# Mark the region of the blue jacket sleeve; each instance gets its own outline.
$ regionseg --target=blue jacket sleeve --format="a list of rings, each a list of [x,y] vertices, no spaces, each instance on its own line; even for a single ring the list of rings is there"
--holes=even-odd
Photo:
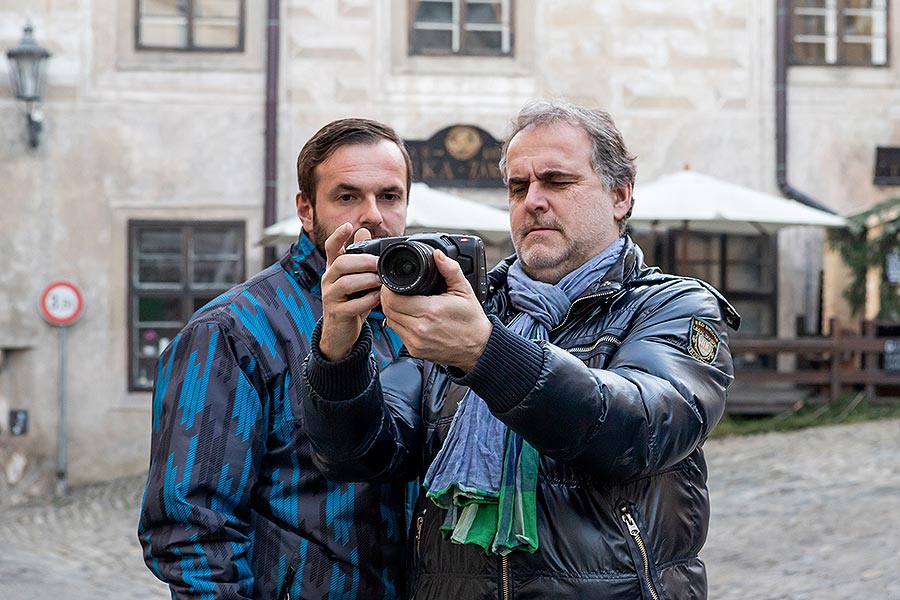
[[[185,329],[161,355],[153,398],[153,420],[149,474],[140,516],[139,535],[148,568],[169,585],[174,598],[251,598],[254,584],[250,566],[250,482],[254,481],[264,447],[266,416],[259,390],[264,390],[259,365],[246,346],[215,325],[201,322]]]
[[[726,327],[717,298],[699,284],[683,280],[665,294],[658,294],[641,308],[610,363],[605,369],[592,369],[565,350],[548,343],[537,343],[513,334],[497,320],[485,353],[473,371],[455,380],[470,387],[484,399],[495,415],[542,453],[606,480],[627,480],[665,470],[685,458],[704,441],[724,412],[726,389],[734,377]],[[709,362],[691,355],[692,335],[696,327],[719,340],[716,353]]]

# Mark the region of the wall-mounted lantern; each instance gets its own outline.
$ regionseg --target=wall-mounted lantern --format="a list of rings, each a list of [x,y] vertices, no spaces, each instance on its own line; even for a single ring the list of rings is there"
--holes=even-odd
[[[43,96],[46,61],[51,55],[48,50],[37,44],[33,36],[33,28],[29,22],[25,27],[23,37],[19,45],[8,50],[7,54],[10,64],[10,78],[13,91],[16,98],[25,102],[30,146],[35,147],[39,146],[40,134],[43,127],[43,114],[39,106]]]

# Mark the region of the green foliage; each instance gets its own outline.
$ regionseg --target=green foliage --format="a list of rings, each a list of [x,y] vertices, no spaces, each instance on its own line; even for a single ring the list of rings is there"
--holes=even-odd
[[[873,215],[878,216],[900,205],[900,198],[884,202],[867,211],[848,218],[849,227],[842,229],[834,229],[829,232],[829,243],[832,249],[837,251],[851,271],[851,278],[843,293],[854,316],[861,315],[865,306],[866,294],[866,276],[869,268],[879,266],[883,269],[886,254],[900,244],[900,216],[884,223],[881,233],[872,239],[867,238],[866,220]],[[900,296],[897,285],[890,284],[883,275],[879,292],[880,310],[877,319],[900,320]]]
[[[833,403],[824,405],[804,404],[795,410],[772,416],[760,416],[726,415],[713,431],[711,437],[715,438],[733,435],[746,435],[773,432],[793,431],[806,428],[881,419],[900,418],[900,399],[890,404],[870,405],[864,401],[864,392],[854,396],[848,395]]]

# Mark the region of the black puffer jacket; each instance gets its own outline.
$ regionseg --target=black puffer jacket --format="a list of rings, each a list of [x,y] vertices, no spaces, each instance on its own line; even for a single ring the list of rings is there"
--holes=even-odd
[[[412,597],[458,599],[493,598],[685,599],[706,597],[706,571],[698,555],[707,535],[709,512],[705,465],[701,445],[723,413],[727,388],[733,378],[726,323],[737,329],[740,317],[716,291],[700,281],[667,275],[644,265],[641,250],[628,239],[619,261],[575,302],[563,322],[551,332],[551,343],[535,343],[511,333],[503,324],[513,317],[504,285],[509,261],[491,271],[493,294],[486,305],[495,325],[484,355],[472,371],[461,378],[438,366],[403,357],[378,375],[368,356],[367,331],[348,360],[326,364],[317,353],[317,337],[306,370],[304,417],[320,466],[329,477],[356,480],[423,476],[446,436],[466,385],[476,391],[499,418],[541,452],[537,501],[539,548],[534,554],[514,552],[507,557],[486,556],[478,546],[453,544],[440,538],[443,511],[421,496],[413,522]]]

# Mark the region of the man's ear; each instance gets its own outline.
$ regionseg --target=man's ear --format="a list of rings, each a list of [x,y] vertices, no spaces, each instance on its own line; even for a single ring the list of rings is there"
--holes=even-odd
[[[308,233],[313,231],[313,225],[315,209],[307,196],[302,192],[298,192],[296,195],[296,204],[297,214],[302,224],[304,231],[308,232]]]
[[[632,207],[632,195],[633,187],[631,183],[627,183],[615,189],[613,193],[613,211],[616,222],[620,221],[628,216]]]

